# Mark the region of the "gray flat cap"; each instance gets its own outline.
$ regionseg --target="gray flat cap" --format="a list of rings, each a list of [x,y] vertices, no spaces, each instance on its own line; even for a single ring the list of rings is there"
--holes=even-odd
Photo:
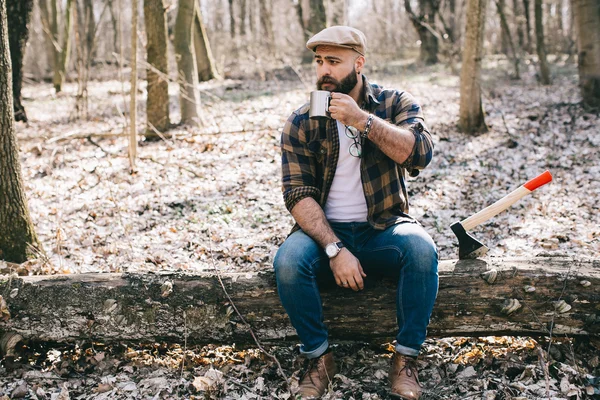
[[[364,33],[357,29],[346,26],[333,26],[323,30],[315,35],[307,41],[306,46],[310,51],[315,51],[317,46],[322,45],[336,46],[351,49],[363,56],[365,55],[367,45]]]

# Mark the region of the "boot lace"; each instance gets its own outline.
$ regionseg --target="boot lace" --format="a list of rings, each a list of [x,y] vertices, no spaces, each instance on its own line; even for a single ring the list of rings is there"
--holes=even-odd
[[[402,368],[398,371],[398,375],[399,377],[402,373],[402,372],[406,370],[406,373],[407,377],[414,377],[414,378],[419,386],[421,386],[420,382],[418,378],[418,367],[417,360],[411,357],[404,357],[404,364]]]

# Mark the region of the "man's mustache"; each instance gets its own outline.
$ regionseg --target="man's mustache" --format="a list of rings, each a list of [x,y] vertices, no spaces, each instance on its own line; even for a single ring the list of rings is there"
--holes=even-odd
[[[331,77],[325,76],[321,78],[320,78],[317,83],[320,85],[324,84],[325,83],[329,83],[337,85],[339,85],[339,82],[335,79]]]

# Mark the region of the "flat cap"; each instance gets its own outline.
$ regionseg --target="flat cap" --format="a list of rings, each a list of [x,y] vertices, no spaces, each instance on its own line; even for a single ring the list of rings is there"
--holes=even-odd
[[[310,51],[316,51],[316,46],[323,45],[335,46],[352,49],[364,57],[367,45],[364,33],[357,29],[346,26],[333,26],[323,30],[315,35],[307,41],[306,46]]]

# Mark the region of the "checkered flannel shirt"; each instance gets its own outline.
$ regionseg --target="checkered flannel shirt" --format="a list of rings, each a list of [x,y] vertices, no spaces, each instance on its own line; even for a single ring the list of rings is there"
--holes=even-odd
[[[405,171],[414,177],[431,162],[433,151],[433,142],[429,131],[425,125],[421,108],[410,93],[393,90],[386,90],[375,84],[370,84],[363,75],[364,91],[364,109],[384,120],[412,131],[416,140],[412,152],[405,162],[398,164],[387,156],[368,139],[364,139],[361,166],[362,183],[368,208],[368,221],[376,229],[382,229],[401,222],[416,222],[408,213],[408,196],[404,179]],[[312,197],[324,208],[334,178],[340,150],[336,120],[309,119],[309,104],[306,104],[291,114],[284,127],[281,138],[282,162],[282,189],[286,207],[290,212],[298,202],[307,197]],[[295,226],[293,231],[299,228]]]

